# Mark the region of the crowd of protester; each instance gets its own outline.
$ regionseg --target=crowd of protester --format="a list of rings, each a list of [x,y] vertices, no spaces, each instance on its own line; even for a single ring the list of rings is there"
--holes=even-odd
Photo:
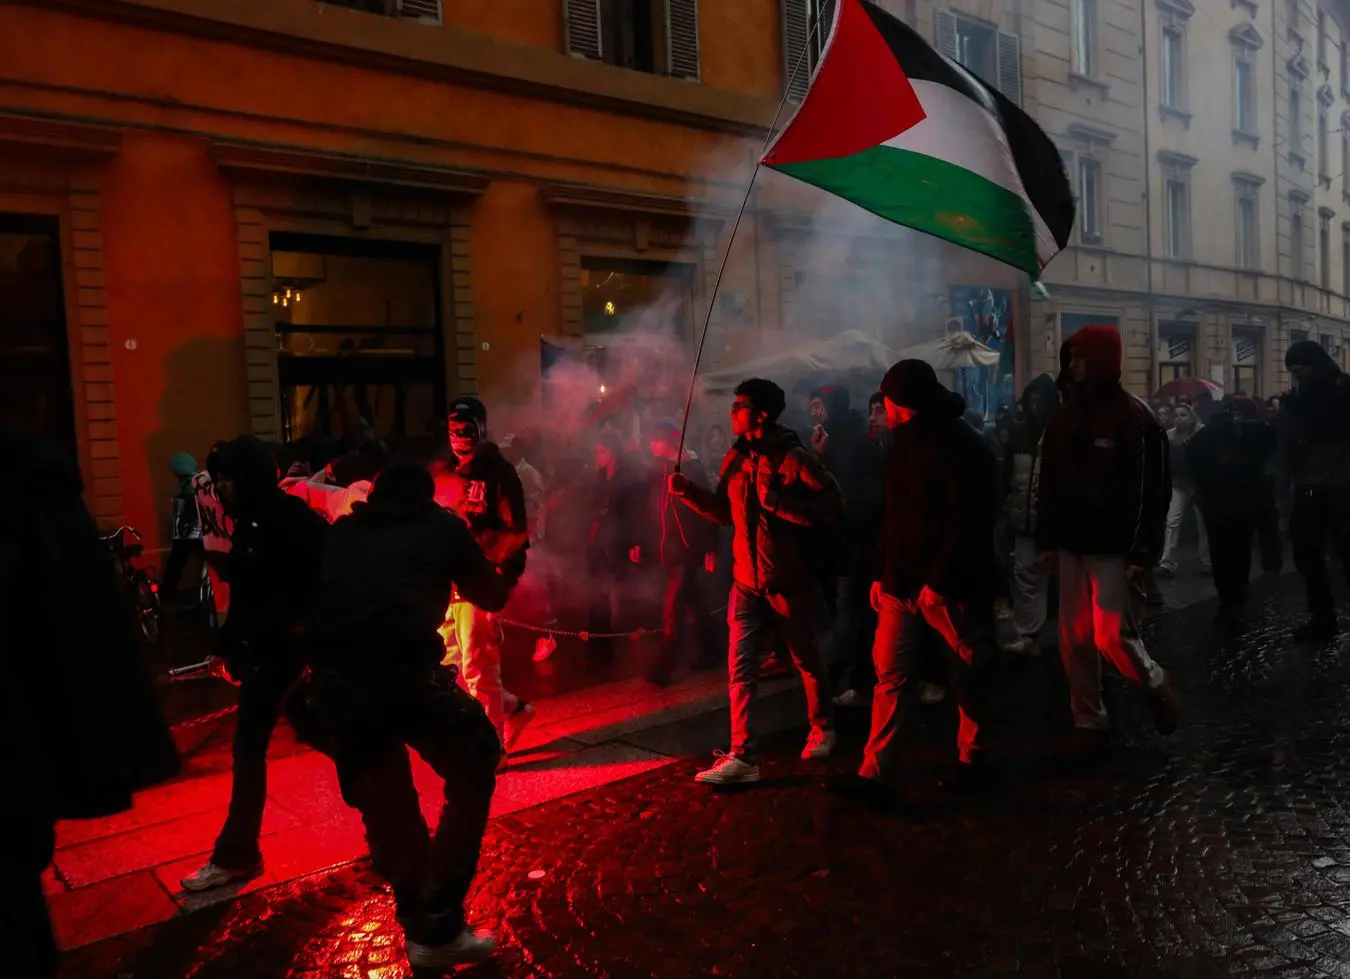
[[[334,759],[345,801],[361,811],[375,867],[390,880],[413,967],[444,968],[487,957],[496,942],[466,927],[463,911],[497,778],[534,710],[502,684],[502,609],[528,592],[543,623],[579,613],[602,651],[625,635],[637,577],[652,582],[662,629],[649,677],[659,684],[728,656],[730,744],[696,779],[716,786],[759,780],[755,699],[766,662],[785,657],[803,681],[808,731],[801,757],[822,760],[836,748],[834,712],[870,704],[870,732],[857,774],[831,782],[835,792],[870,805],[894,806],[906,720],[917,705],[951,696],[959,716],[956,762],[943,784],[962,792],[988,787],[986,719],[991,667],[1003,656],[1040,656],[1057,579],[1058,652],[1068,683],[1076,762],[1094,764],[1110,750],[1100,659],[1145,692],[1159,733],[1174,732],[1182,712],[1169,675],[1141,639],[1140,614],[1160,575],[1176,575],[1185,520],[1195,514],[1202,568],[1214,575],[1221,630],[1241,630],[1254,548],[1268,572],[1281,567],[1280,519],[1287,514],[1295,564],[1307,583],[1309,620],[1293,633],[1298,641],[1329,640],[1340,631],[1324,561],[1328,541],[1350,567],[1350,381],[1316,343],[1296,342],[1285,356],[1295,388],[1270,405],[1242,396],[1148,403],[1123,390],[1120,332],[1092,325],[1062,345],[1059,375],[1034,377],[1017,404],[980,417],[921,360],[899,361],[880,379],[863,415],[842,384],[820,384],[794,405],[775,381],[751,377],[736,387],[726,425],[707,425],[686,448],[681,423],[649,406],[597,414],[592,430],[548,446],[533,428],[491,438],[487,406],[473,397],[456,399],[435,446],[386,446],[363,421],[342,441],[270,445],[249,436],[214,446],[203,470],[180,454],[167,587],[176,588],[192,551],[200,549],[216,585],[222,654],[240,691],[229,812],[209,861],[181,884],[200,891],[260,875],[267,744],[284,712],[301,740]],[[68,666],[55,676],[17,674],[6,717],[14,784],[34,785],[16,896],[42,941],[33,975],[48,975],[52,949],[37,876],[50,857],[53,819],[115,812],[133,789],[173,773],[173,757],[143,685],[123,683],[121,769],[85,765],[87,785],[60,774],[61,754],[22,749],[42,731],[39,691],[50,687],[99,718]],[[85,556],[80,587],[98,593],[102,562],[73,467],[51,460],[36,442],[13,436],[5,492],[3,647],[28,644],[32,614],[61,591],[39,573],[57,553]],[[407,757],[412,746],[445,781],[445,807],[434,833],[423,820]],[[54,655],[88,659],[84,632],[55,611],[36,620],[71,626]],[[726,596],[725,633],[716,630],[718,592]]]

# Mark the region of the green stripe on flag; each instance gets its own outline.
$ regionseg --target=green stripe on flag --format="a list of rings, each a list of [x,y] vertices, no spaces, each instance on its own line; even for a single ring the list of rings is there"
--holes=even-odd
[[[1033,275],[1039,275],[1034,228],[1027,201],[1020,195],[962,167],[931,156],[882,145],[848,157],[784,164],[772,168],[843,198],[886,219],[988,255]]]

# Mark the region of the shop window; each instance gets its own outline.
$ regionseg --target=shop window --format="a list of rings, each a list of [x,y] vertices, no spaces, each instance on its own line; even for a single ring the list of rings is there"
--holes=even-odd
[[[1233,395],[1243,394],[1255,397],[1260,397],[1261,355],[1262,332],[1258,331],[1242,330],[1234,330],[1232,337],[1233,382],[1231,391]]]
[[[1158,386],[1179,378],[1193,376],[1195,328],[1189,323],[1179,324],[1161,324],[1159,330],[1158,369],[1159,373]]]
[[[582,308],[586,353],[605,384],[615,385],[640,379],[653,395],[669,386],[672,381],[665,375],[672,370],[693,336],[693,290],[695,265],[582,256],[581,264]]]
[[[366,418],[382,438],[404,441],[430,438],[444,416],[446,400],[439,273],[440,249],[433,246],[277,233],[271,236],[274,301],[283,434],[287,440],[303,437],[337,437],[351,432],[358,418]]]
[[[41,435],[76,455],[76,442],[58,224],[56,218],[0,213],[0,419]]]

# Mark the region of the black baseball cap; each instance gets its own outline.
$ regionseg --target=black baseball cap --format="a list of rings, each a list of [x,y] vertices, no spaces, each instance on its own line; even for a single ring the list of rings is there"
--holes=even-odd
[[[462,422],[471,421],[485,425],[487,416],[486,408],[479,399],[472,397],[461,397],[452,401],[449,407],[448,414],[449,420]]]

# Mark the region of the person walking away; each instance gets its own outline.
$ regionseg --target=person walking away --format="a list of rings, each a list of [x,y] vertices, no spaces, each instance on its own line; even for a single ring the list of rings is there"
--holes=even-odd
[[[593,512],[591,517],[587,564],[593,590],[589,623],[593,651],[603,660],[611,657],[614,650],[613,634],[620,629],[626,595],[631,583],[629,571],[632,564],[632,551],[640,537],[643,487],[622,442],[614,434],[602,434],[594,446],[596,484],[592,498]]]
[[[82,498],[83,484],[77,465],[62,450],[25,431],[0,426],[0,594],[0,664],[5,678],[0,687],[0,781],[5,793],[6,829],[0,851],[0,901],[5,909],[0,935],[5,951],[5,975],[26,979],[55,979],[58,973],[58,951],[44,894],[43,873],[54,857],[56,821],[109,817],[130,809],[134,792],[178,775],[179,765],[174,744],[154,696],[135,631],[116,581],[112,556]]]
[[[1233,398],[1233,410],[1220,412],[1187,442],[1187,455],[1196,490],[1197,505],[1210,532],[1214,578],[1220,606],[1215,624],[1228,631],[1239,631],[1246,602],[1256,527],[1267,486],[1266,471],[1275,450],[1275,433],[1258,420],[1256,403],[1247,397]]]
[[[167,596],[175,597],[180,590],[182,575],[191,556],[203,554],[202,529],[193,482],[198,470],[196,459],[188,453],[178,453],[170,460],[170,468],[178,482],[171,504],[171,547],[163,572],[162,586]]]
[[[963,419],[964,400],[940,384],[932,367],[921,360],[902,360],[889,369],[881,384],[893,439],[886,461],[884,484],[885,513],[880,548],[882,566],[870,589],[871,604],[880,617],[872,649],[876,676],[870,734],[857,777],[836,783],[836,789],[888,806],[894,799],[890,782],[897,768],[899,741],[905,718],[919,701],[919,681],[929,633],[940,637],[950,653],[951,683],[960,716],[957,739],[959,763],[944,785],[956,789],[975,789],[987,783],[983,730],[986,675],[997,657],[992,606],[1000,574],[993,545],[998,502],[995,461],[984,439]]]
[[[1069,683],[1071,709],[1076,730],[1075,755],[1084,762],[1102,758],[1109,748],[1109,722],[1102,696],[1100,655],[1104,655],[1126,680],[1148,690],[1156,729],[1167,735],[1178,727],[1179,707],[1169,673],[1151,658],[1139,634],[1144,577],[1160,556],[1171,493],[1168,440],[1147,404],[1125,392],[1120,383],[1122,351],[1119,331],[1113,326],[1086,326],[1063,343],[1060,354],[1065,402],[1047,422],[1042,449],[1036,527],[1042,571],[1058,567],[1060,582],[1059,616],[1061,656]]]
[[[1022,419],[1011,431],[1002,468],[1006,522],[1013,539],[1011,577],[1015,638],[1004,648],[1010,653],[1034,657],[1040,653],[1040,635],[1047,621],[1049,575],[1038,566],[1036,543],[1036,498],[1040,473],[1042,442],[1046,425],[1060,401],[1055,380],[1048,374],[1041,374],[1029,383],[1020,400]]]
[[[787,403],[783,389],[768,379],[752,378],[737,385],[729,415],[735,441],[722,463],[715,489],[693,484],[682,472],[669,477],[670,492],[701,516],[733,529],[733,586],[729,601],[729,684],[731,727],[730,751],[716,753],[717,763],[696,775],[698,781],[711,784],[749,783],[760,780],[754,720],[761,638],[772,628],[782,636],[802,680],[811,730],[801,756],[808,759],[827,758],[835,744],[832,711],[814,638],[812,570],[806,564],[799,529],[835,525],[844,518],[845,504],[837,482],[791,431],[776,423]]]
[[[1195,434],[1203,430],[1205,426],[1199,422],[1191,406],[1183,403],[1176,406],[1174,412],[1175,426],[1167,433],[1170,447],[1169,467],[1172,479],[1172,495],[1167,515],[1164,551],[1158,567],[1159,573],[1174,578],[1178,569],[1177,554],[1183,523],[1188,512],[1195,514],[1199,538],[1200,558],[1203,573],[1210,574],[1211,560],[1208,533],[1202,514],[1195,505],[1195,485],[1190,473],[1186,445]]]
[[[669,489],[669,477],[678,469],[701,486],[704,482],[704,469],[694,453],[688,452],[679,460],[680,427],[672,418],[655,419],[648,445],[654,461],[649,470],[645,490],[646,513],[655,519],[642,521],[647,543],[634,545],[629,555],[635,564],[654,560],[664,571],[661,648],[647,679],[659,685],[669,684],[682,665],[680,649],[686,626],[691,626],[698,649],[691,661],[696,669],[715,654],[713,625],[700,588],[699,572],[715,564],[717,528],[677,504]]]
[[[203,556],[215,604],[217,628],[225,623],[229,606],[229,585],[222,572],[230,551],[234,524],[226,513],[215,487],[218,476],[217,465],[220,451],[227,443],[222,441],[214,444],[207,457],[203,470],[192,478],[192,488],[195,496],[202,533]]]
[[[251,436],[237,439],[220,450],[216,488],[235,529],[224,574],[231,586],[231,611],[219,637],[230,675],[239,685],[239,699],[232,753],[233,777],[228,815],[207,864],[180,882],[187,891],[203,891],[260,875],[263,863],[259,842],[267,790],[267,749],[286,695],[305,666],[306,629],[317,595],[321,555],[328,524],[303,501],[279,489],[277,466],[268,445]]]
[[[810,392],[809,411],[817,423],[810,440],[814,452],[839,485],[845,499],[846,513],[842,528],[828,527],[820,535],[823,551],[828,554],[836,572],[829,583],[833,590],[834,620],[827,663],[833,693],[837,693],[845,705],[853,705],[862,699],[857,689],[871,668],[859,663],[867,657],[868,593],[875,543],[881,520],[882,457],[868,437],[867,424],[860,413],[850,407],[848,390],[839,385],[824,385]]]
[[[432,467],[437,502],[464,522],[482,552],[512,580],[518,580],[525,570],[529,544],[524,489],[514,467],[505,459],[497,445],[488,439],[486,407],[477,398],[465,397],[452,402],[448,414],[448,441],[451,458]],[[442,636],[454,638],[454,652],[447,652],[447,660],[456,664],[467,691],[483,706],[508,753],[535,714],[533,706],[515,696],[503,686],[501,662],[501,627],[492,611],[476,608],[472,602],[456,596],[450,605]]]
[[[494,937],[466,928],[464,902],[477,867],[502,748],[498,734],[480,704],[457,685],[455,667],[441,668],[442,645],[438,632],[453,591],[480,611],[501,610],[515,581],[486,559],[463,523],[434,502],[434,480],[424,467],[407,465],[388,467],[378,475],[368,500],[333,525],[325,550],[319,603],[316,611],[311,681],[299,686],[287,710],[301,740],[334,758],[344,801],[361,812],[374,867],[391,883],[412,967],[447,969],[488,958],[496,944]],[[409,765],[408,747],[415,749],[445,783],[439,825],[433,835],[424,819]]]
[[[1277,449],[1274,461],[1277,499],[1287,514],[1295,566],[1304,580],[1310,621],[1293,631],[1296,641],[1329,641],[1339,633],[1338,619],[1326,567],[1326,549],[1329,544],[1350,574],[1350,380],[1316,341],[1293,342],[1284,359],[1294,381],[1294,390],[1282,400],[1276,426]]]

